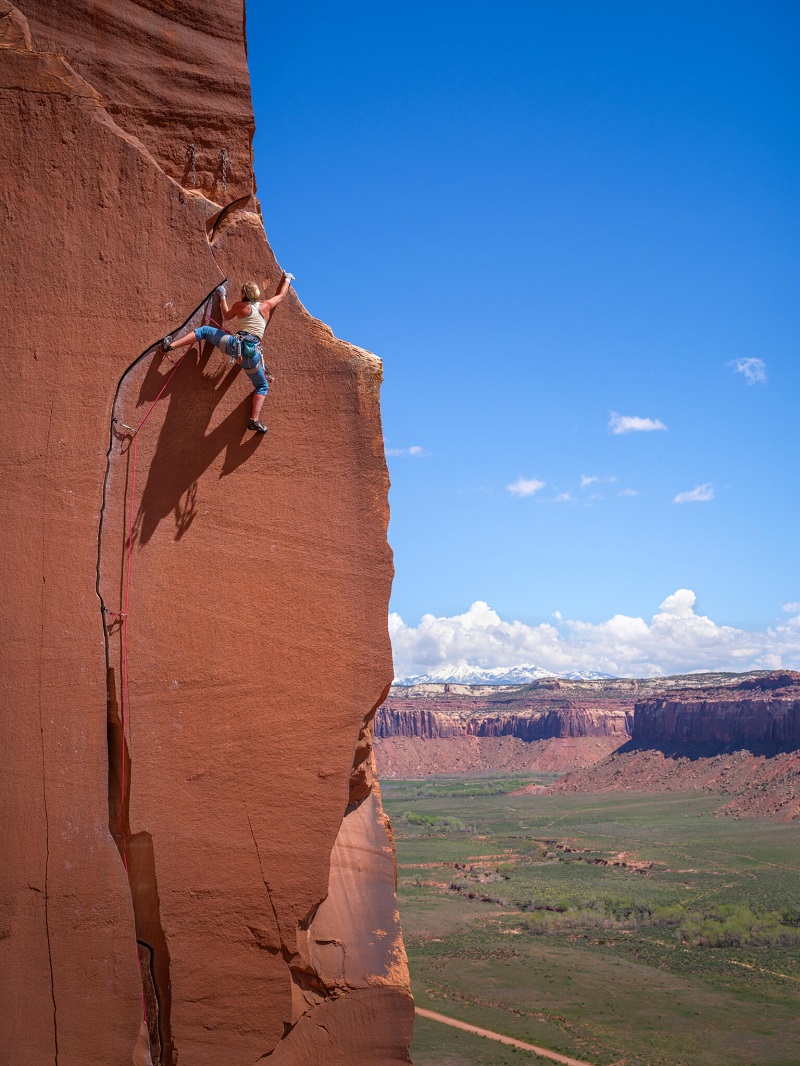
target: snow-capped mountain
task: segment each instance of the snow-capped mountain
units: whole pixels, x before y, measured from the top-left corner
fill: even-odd
[[[556,675],[564,680],[606,680],[616,678],[618,675],[611,674],[595,671],[574,671]]]
[[[523,664],[513,667],[482,668],[473,666],[463,659],[455,664],[446,664],[426,674],[396,678],[394,683],[400,685],[439,684],[486,685],[521,685],[545,678],[560,678],[574,680],[593,680],[609,678],[613,675],[589,671],[581,671],[558,674],[531,664]]]

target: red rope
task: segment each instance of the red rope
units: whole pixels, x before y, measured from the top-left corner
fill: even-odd
[[[134,432],[132,448],[131,467],[131,485],[125,594],[125,611],[122,617],[122,628],[123,632],[122,645],[123,656],[122,673],[121,722],[122,733],[121,756],[121,824],[122,856],[126,874],[130,877],[127,854],[127,843],[124,820],[125,804],[125,749],[128,696],[127,638],[133,527],[137,449],[136,436]],[[147,1022],[147,1010],[143,983],[142,985],[142,1008],[144,1021]],[[141,977],[141,964],[136,940],[136,954],[137,968]]]
[[[129,702],[128,685],[128,639],[131,568],[135,502],[135,483],[137,459],[137,434],[148,418],[183,361],[185,353],[167,377],[161,389],[132,434],[131,459],[131,488],[130,495],[125,588],[124,597],[124,612],[122,612],[122,660],[121,713],[122,739],[121,770],[121,808],[123,852],[123,860],[126,871],[128,870],[124,826],[125,792],[125,744]]]
[[[170,372],[155,399],[140,422],[135,428],[133,434],[134,438],[143,425],[158,402],[161,396],[174,375],[177,371],[185,358],[186,352],[174,365],[174,369]]]
[[[122,858],[126,874],[130,877],[127,853],[127,839],[125,829],[125,756],[129,700],[128,677],[128,635],[132,550],[133,542],[135,501],[135,486],[137,459],[137,435],[157,404],[185,357],[185,352],[171,370],[153,402],[132,432],[130,468],[131,474],[125,586],[124,595],[124,611],[118,615],[122,620],[122,673],[121,696],[121,760],[120,777],[121,783],[120,830]],[[146,1001],[142,985],[142,1005],[144,1021],[147,1021]],[[137,967],[141,977],[141,966],[137,940],[136,951]]]
[[[122,657],[121,715],[122,737],[121,764],[121,789],[122,805],[121,814],[122,822],[123,858],[126,872],[128,868],[125,839],[124,813],[125,805],[125,749],[128,697],[128,673],[127,652],[128,622],[131,564],[133,533],[133,520],[135,493],[135,483],[137,452],[137,441],[134,433],[132,446],[130,508],[127,553],[124,609],[122,625]]]

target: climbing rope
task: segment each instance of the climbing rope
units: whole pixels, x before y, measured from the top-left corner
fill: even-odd
[[[123,428],[131,435],[130,456],[130,492],[123,608],[121,612],[113,612],[104,607],[106,615],[119,619],[121,624],[122,676],[120,707],[121,740],[120,749],[120,848],[126,875],[130,877],[125,826],[125,790],[126,786],[125,757],[129,711],[128,662],[128,636],[132,555],[137,457],[137,436],[185,358],[185,354],[174,364],[161,389],[141,420],[134,428],[114,416],[113,423]],[[142,985],[142,1008],[144,1020],[147,1024],[147,1010],[143,983]],[[141,965],[137,937],[136,944],[136,955],[137,967],[141,978]]]
[[[120,824],[121,848],[124,867],[128,871],[127,847],[125,831],[125,749],[129,712],[128,648],[130,593],[135,501],[135,488],[137,461],[137,439],[140,431],[152,413],[186,357],[188,350],[175,362],[164,352],[172,367],[157,395],[137,425],[131,426],[114,417],[112,422],[122,428],[130,435],[130,492],[123,603],[123,608],[119,613],[103,608],[105,614],[120,620],[122,653],[122,677],[120,707],[121,729],[122,733],[120,778],[121,784]],[[211,299],[207,299],[204,314],[213,322],[210,312]]]
[[[223,193],[226,193],[227,183],[227,166],[228,154],[226,148],[221,148],[221,166],[222,188]]]
[[[112,421],[129,432],[131,436],[130,453],[130,487],[129,516],[126,553],[123,610],[119,612],[106,611],[106,613],[121,620],[122,676],[120,707],[121,731],[121,762],[120,773],[121,789],[120,824],[123,862],[127,873],[128,868],[127,845],[125,831],[125,747],[127,736],[129,701],[128,666],[128,639],[132,553],[134,526],[135,492],[137,460],[137,440],[138,434],[155,407],[185,358],[185,353],[174,365],[156,397],[136,427],[127,425],[115,417]]]

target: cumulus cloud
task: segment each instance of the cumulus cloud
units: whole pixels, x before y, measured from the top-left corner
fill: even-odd
[[[611,433],[617,435],[632,432],[646,432],[660,430],[664,431],[668,428],[664,423],[657,419],[645,418],[637,416],[624,416],[612,411],[609,426]]]
[[[386,455],[396,457],[411,457],[416,458],[427,457],[430,453],[421,446],[417,445],[413,445],[406,448],[386,448]]]
[[[639,495],[639,491],[629,488],[623,488],[618,494],[619,496],[624,497],[635,497]]]
[[[714,498],[714,489],[712,483],[706,483],[696,486],[694,489],[677,494],[673,499],[673,502],[678,504],[696,502],[708,502]]]
[[[554,498],[554,502],[573,502],[573,496],[569,491],[560,493]]]
[[[580,487],[585,488],[598,483],[613,483],[617,482],[618,478],[613,476],[609,477],[592,476],[582,475],[580,481]]]
[[[554,621],[535,625],[503,620],[486,602],[476,601],[466,613],[445,618],[426,613],[417,626],[408,626],[396,612],[388,618],[394,652],[396,677],[427,673],[446,664],[463,660],[478,668],[511,667],[527,662],[557,673],[586,670],[625,676],[646,677],[705,670],[728,670],[800,668],[800,615],[764,631],[748,631],[716,623],[695,611],[696,597],[692,590],[680,589],[665,599],[649,620],[619,614],[598,623],[563,619],[559,611],[553,614]]]
[[[742,374],[750,385],[766,382],[767,378],[766,367],[765,361],[759,358],[754,357],[732,360],[728,365],[734,367],[734,372]]]
[[[511,483],[506,486],[508,492],[519,497],[526,497],[531,496],[545,487],[546,483],[537,479],[528,479],[520,476],[515,482]]]
[[[800,602],[789,602],[782,605],[782,608],[785,612],[795,614],[797,613],[800,614]]]

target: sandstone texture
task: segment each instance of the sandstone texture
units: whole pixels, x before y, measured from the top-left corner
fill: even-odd
[[[282,275],[265,235],[251,167],[252,129],[242,4],[143,0],[0,2],[0,110],[6,148],[4,296],[25,322],[23,336],[4,335],[5,418],[2,427],[2,770],[3,852],[0,868],[0,1048],[14,1066],[229,1065],[259,1062],[377,1066],[408,1062],[413,1010],[395,900],[392,831],[381,808],[371,752],[372,719],[392,676],[386,618],[393,563],[386,539],[388,486],[379,413],[380,360],[337,339],[291,295],[275,312],[265,340],[275,380],[265,407],[267,438],[246,432],[251,391],[243,373],[214,350],[192,348],[178,365],[159,352],[159,338],[219,316],[212,290],[227,276],[233,289],[253,277],[274,293]]]

